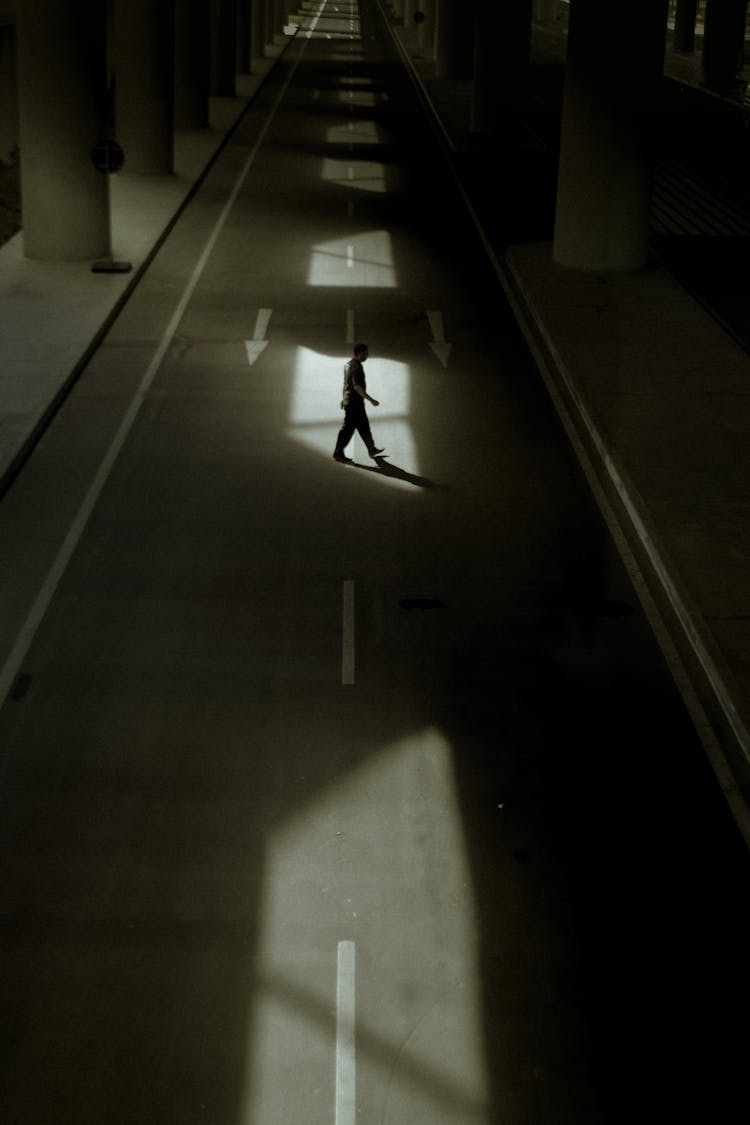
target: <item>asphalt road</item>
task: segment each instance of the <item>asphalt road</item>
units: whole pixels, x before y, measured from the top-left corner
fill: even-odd
[[[1,661],[0,928],[3,988],[0,1100],[5,1125],[291,1125],[500,1125],[675,1120],[691,1109],[716,1122],[739,1120],[748,982],[747,859],[631,586],[417,106],[375,5],[327,2],[298,35],[0,508]],[[367,341],[372,430],[388,455],[374,462],[355,443],[353,467],[333,462],[343,365],[355,339]]]

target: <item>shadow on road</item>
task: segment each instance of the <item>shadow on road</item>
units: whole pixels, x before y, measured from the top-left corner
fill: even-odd
[[[425,477],[409,473],[405,470],[389,463],[386,457],[374,457],[377,467],[354,462],[352,467],[405,481],[418,487],[445,490],[446,486],[437,483]]]

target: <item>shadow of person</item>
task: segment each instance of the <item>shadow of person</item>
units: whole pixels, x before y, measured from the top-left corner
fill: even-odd
[[[441,489],[445,487],[425,477],[409,473],[405,470],[389,463],[385,456],[378,456],[374,458],[377,467],[360,463],[355,461],[353,467],[407,482],[421,488]]]

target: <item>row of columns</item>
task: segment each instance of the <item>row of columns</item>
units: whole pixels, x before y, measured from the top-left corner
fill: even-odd
[[[232,97],[236,72],[283,27],[283,0],[18,0],[23,203],[26,254],[31,257],[92,258],[108,252],[107,178],[94,171],[87,156],[91,145],[110,121],[106,41],[109,36],[117,134],[132,172],[171,172],[173,128],[206,125],[209,92]],[[635,0],[609,5],[597,0],[571,0],[553,255],[562,264],[585,269],[613,270],[638,268],[646,262],[651,182],[650,122],[663,72],[667,0]],[[491,128],[499,111],[507,123],[518,122],[526,92],[532,15],[552,12],[546,0],[394,0],[395,11],[406,21],[422,10],[434,37],[437,72],[474,77],[473,124],[478,129]],[[733,13],[735,32],[748,0],[709,0],[706,18]]]
[[[748,0],[707,0],[704,17],[704,31],[701,63],[703,84],[708,88],[719,93],[732,92],[735,88],[737,72],[743,61],[745,32],[748,12]],[[695,47],[698,0],[676,0],[673,45],[676,52],[691,53]]]
[[[662,77],[667,25],[667,0],[629,0],[612,4],[597,0],[571,0],[553,252],[559,264],[589,270],[623,270],[639,268],[647,261],[652,166],[651,123]],[[395,10],[407,23],[417,8],[427,13],[434,4],[435,75],[472,79],[472,128],[478,132],[495,130],[500,123],[497,143],[514,143],[527,101],[532,19],[555,19],[557,0],[395,0]],[[467,27],[474,37],[467,55]],[[711,0],[715,3],[736,4],[741,0]]]
[[[208,125],[210,96],[234,97],[237,73],[250,72],[252,56],[260,56],[283,28],[286,5],[282,0],[17,0],[19,138],[20,142],[24,251],[31,258],[78,260],[106,257],[110,250],[109,192],[106,176],[95,169],[89,156],[93,143],[114,134],[125,153],[127,172],[169,175],[174,169],[174,128],[200,128]]]

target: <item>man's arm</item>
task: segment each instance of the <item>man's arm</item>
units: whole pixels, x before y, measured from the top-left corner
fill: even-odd
[[[354,389],[361,397],[365,399],[374,406],[378,406],[379,402],[368,394],[365,390],[356,380],[354,383]]]

